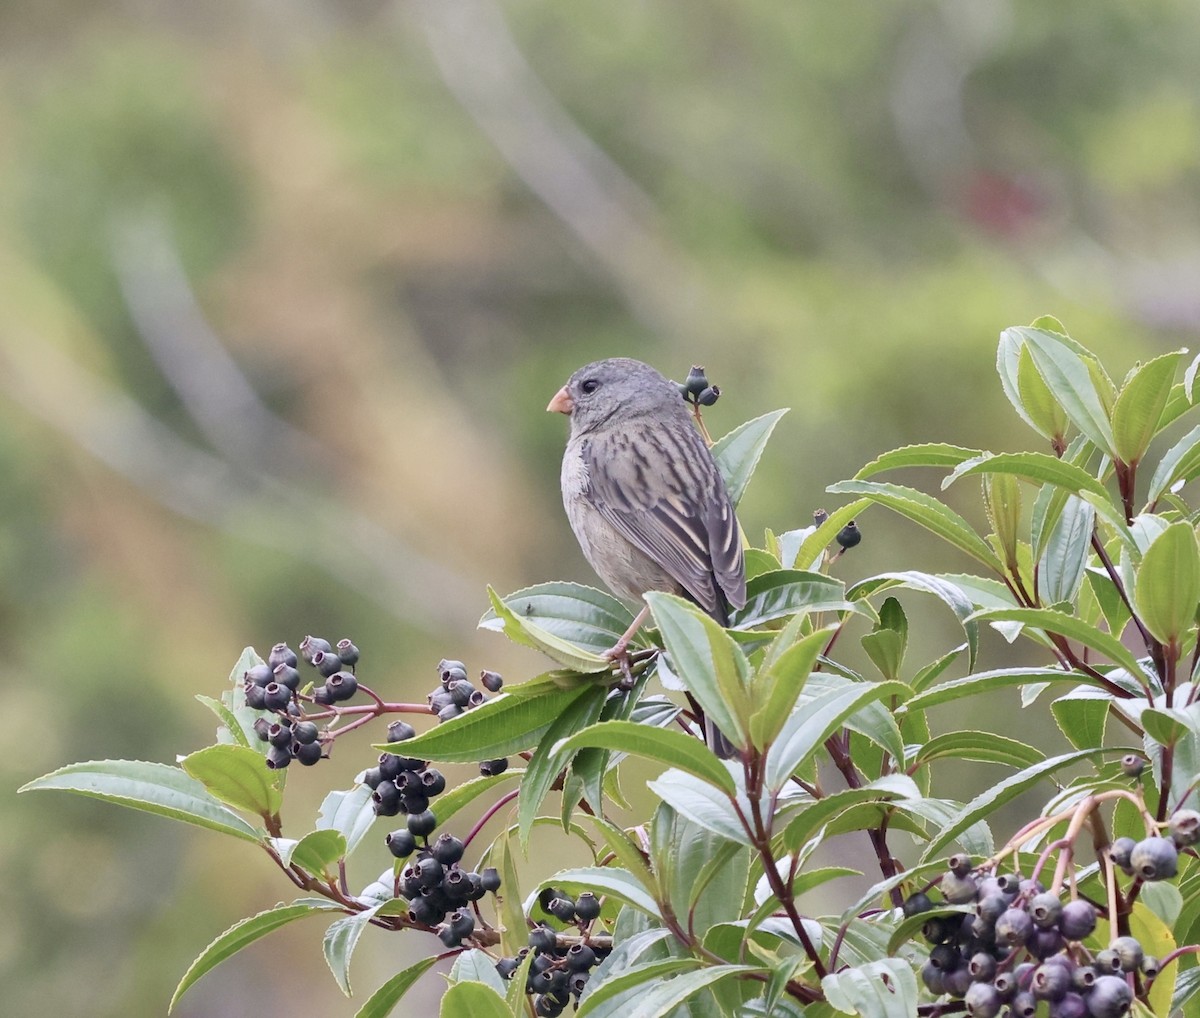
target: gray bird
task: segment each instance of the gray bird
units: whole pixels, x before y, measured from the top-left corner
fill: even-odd
[[[576,371],[546,407],[570,416],[571,429],[562,464],[561,485],[566,514],[588,562],[618,597],[640,604],[646,591],[669,591],[690,599],[723,626],[728,624],[730,606],[741,607],[746,601],[745,569],[738,522],[720,471],[693,422],[677,387],[649,365],[626,357],[592,363]],[[624,660],[628,643],[650,610],[644,607],[607,656]]]

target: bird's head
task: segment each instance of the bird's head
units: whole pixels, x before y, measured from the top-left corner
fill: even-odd
[[[663,407],[682,403],[677,387],[649,365],[630,358],[615,358],[592,363],[577,370],[549,403],[547,410],[570,415],[573,434],[585,433],[598,427],[618,413],[627,419],[662,411]]]

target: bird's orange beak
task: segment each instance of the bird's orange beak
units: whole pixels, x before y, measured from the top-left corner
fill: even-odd
[[[568,392],[567,387],[564,385],[553,397],[546,408],[548,412],[552,411],[570,415],[574,408],[574,404],[572,399]]]

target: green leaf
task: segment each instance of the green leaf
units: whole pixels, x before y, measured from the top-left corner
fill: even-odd
[[[885,958],[859,967],[845,969],[822,977],[821,986],[828,1002],[840,1011],[866,1018],[909,1018],[916,1013],[918,995],[916,978],[911,964],[903,959]]]
[[[830,493],[864,496],[889,508],[932,532],[966,553],[998,574],[1003,575],[1004,567],[992,549],[969,525],[962,517],[937,499],[917,490],[898,485],[864,481],[841,481],[826,488]]]
[[[1045,759],[1044,754],[1037,749],[1024,743],[991,732],[969,731],[954,731],[935,737],[919,749],[914,760],[914,765],[923,765],[940,758],[995,763],[1021,767],[1033,765]]]
[[[733,807],[733,801],[730,796],[718,790],[708,783],[679,770],[668,770],[659,779],[648,782],[646,786],[680,814],[699,826],[734,842],[746,842],[747,834]]]
[[[1114,751],[1106,748],[1092,748],[1060,755],[1042,761],[1002,780],[965,805],[962,809],[929,843],[922,854],[921,862],[935,858],[954,842],[957,836],[977,822],[984,820],[997,809],[1057,770],[1088,758],[1109,755]]]
[[[569,582],[550,582],[522,589],[503,597],[503,602],[518,618],[571,645],[601,655],[615,644],[634,620],[628,608],[611,595],[597,589]],[[480,619],[479,628],[500,632],[504,632],[505,622],[491,609]]]
[[[353,789],[345,791],[332,791],[327,794],[321,805],[316,826],[318,830],[332,830],[338,832],[344,837],[346,844],[345,855],[352,853],[368,832],[376,818],[372,805],[372,789],[365,785],[358,785]]]
[[[746,687],[749,666],[742,652],[717,623],[684,600],[669,594],[651,592],[645,596],[664,641],[673,671],[682,679],[707,716],[734,744],[744,748],[747,742],[747,725],[750,713],[749,693]]]
[[[598,895],[610,895],[656,919],[661,919],[660,909],[652,894],[634,875],[627,870],[615,867],[582,867],[560,871],[540,885],[592,891]]]
[[[208,972],[245,947],[293,920],[321,912],[340,911],[340,906],[323,898],[305,898],[286,905],[279,905],[238,922],[212,941],[193,962],[177,986],[168,1007],[169,1014],[189,988]]]
[[[255,842],[260,841],[261,833],[211,795],[202,784],[177,767],[151,762],[111,760],[71,764],[26,784],[18,791],[49,790],[68,791],[164,816]]]
[[[850,716],[868,704],[892,696],[904,698],[912,693],[907,686],[899,682],[887,681],[871,684],[847,682],[839,687],[835,687],[807,702],[789,718],[767,756],[766,777],[768,788],[777,791],[782,788],[797,768],[803,765]]]
[[[449,976],[451,984],[463,982],[477,982],[489,986],[503,997],[507,989],[503,980],[496,969],[494,961],[482,951],[477,949],[471,949],[461,953],[456,957]]]
[[[352,995],[349,977],[349,967],[352,955],[362,934],[375,914],[383,908],[382,904],[334,922],[327,930],[323,939],[323,952],[327,963],[337,983],[346,996]]]
[[[861,787],[836,791],[803,807],[797,815],[789,820],[782,834],[784,844],[789,852],[796,852],[824,827],[835,821],[838,816],[855,807],[869,802],[886,803],[897,798],[920,797],[920,790],[912,779],[904,775],[888,775]]]
[[[1156,434],[1160,418],[1167,404],[1182,351],[1175,351],[1154,358],[1140,366],[1125,383],[1113,407],[1112,424],[1115,450],[1118,458],[1126,464],[1134,464],[1140,461]]]
[[[814,529],[810,528],[793,556],[788,556],[780,559],[784,566],[803,570],[807,570],[820,560],[826,549],[835,539],[836,535],[847,524],[862,514],[872,504],[870,499],[859,499],[830,512],[825,523]]]
[[[251,743],[243,727],[239,722],[234,712],[225,704],[211,697],[201,694],[196,694],[195,699],[207,707],[219,718],[222,723],[217,732],[218,743],[239,745],[252,749]]]
[[[593,725],[574,734],[556,746],[555,751],[568,751],[588,746],[613,750],[656,761],[694,775],[732,796],[736,793],[736,787],[728,770],[701,741],[682,732],[652,727],[631,721],[609,721]]]
[[[451,986],[441,999],[440,1018],[510,1018],[514,1018],[514,1013],[508,1006],[505,998],[492,987],[479,982],[461,982]]]
[[[1084,673],[1052,668],[1016,668],[986,671],[941,683],[916,694],[899,709],[914,713],[958,699],[1013,686],[1024,686],[1036,683],[1069,682],[1093,686],[1099,689],[1106,688],[1099,680]]]
[[[853,600],[859,600],[898,586],[932,594],[940,599],[952,610],[962,626],[968,641],[969,657],[968,669],[973,669],[978,651],[979,628],[973,617],[977,606],[959,582],[961,578],[952,576],[936,576],[918,571],[885,572],[856,584],[847,591],[847,597]]]
[[[288,842],[281,848],[281,843],[286,839],[274,839],[274,844],[284,866],[295,864],[314,876],[323,876],[329,868],[346,855],[346,839],[341,832],[330,829],[321,829],[309,833],[298,841]]]
[[[574,671],[589,674],[609,671],[613,665],[610,660],[588,650],[577,646],[553,634],[528,618],[513,611],[489,585],[487,592],[500,629],[513,643],[541,651],[557,663]],[[489,629],[497,629],[486,616]]]
[[[943,490],[960,477],[977,474],[1011,474],[1036,484],[1048,483],[1085,499],[1128,541],[1127,530],[1123,513],[1105,487],[1087,471],[1064,459],[1037,452],[1024,452],[1005,454],[988,453],[962,464],[943,481]]]
[[[796,570],[776,570],[758,576],[747,582],[747,603],[731,613],[731,627],[741,630],[753,629],[773,620],[802,612],[843,611],[862,612],[862,606],[846,601],[844,584],[838,580],[819,573]]]
[[[1084,577],[1090,553],[1090,545],[1095,519],[1095,508],[1074,496],[1069,496],[1050,531],[1039,567],[1043,599],[1048,603],[1074,602]]]
[[[429,956],[408,967],[390,978],[378,988],[357,1012],[354,1018],[386,1018],[416,981],[438,961],[437,956]]]
[[[943,443],[927,443],[907,446],[887,452],[864,466],[855,475],[854,480],[862,480],[888,470],[915,467],[935,467],[954,468],[963,461],[980,455],[982,451]]]
[[[1068,418],[1062,406],[1055,398],[1036,366],[1027,345],[1021,344],[1017,368],[1017,387],[1021,402],[1036,430],[1049,440],[1062,442],[1068,425]]]
[[[711,452],[720,470],[730,497],[735,507],[739,503],[751,478],[768,441],[777,423],[788,410],[779,409],[745,422],[718,440],[713,446]]]
[[[282,804],[282,771],[272,771],[261,754],[247,747],[232,745],[213,745],[188,755],[180,761],[182,769],[204,785],[213,796],[230,805],[266,818],[277,814]]]
[[[701,963],[693,957],[658,959],[631,965],[610,975],[599,970],[590,980],[576,1012],[576,1018],[628,1018],[633,1012],[632,1007],[639,1004],[647,986],[656,985],[664,978],[686,970],[694,969]],[[669,930],[653,931],[657,934],[669,935]]]
[[[1050,609],[1007,608],[1003,609],[989,609],[978,612],[974,618],[990,622],[1005,621],[1018,622],[1030,627],[1065,636],[1103,655],[1137,679],[1145,681],[1145,673],[1129,650],[1114,637],[1097,629],[1081,619]]]
[[[1087,358],[1080,355],[1077,344],[1065,342],[1063,337],[1039,329],[1019,327],[1004,331],[1014,334],[1027,344],[1037,369],[1055,398],[1076,428],[1098,447],[1111,454],[1114,446],[1112,431],[1101,393],[1096,386],[1095,376]]]
[[[1196,426],[1185,435],[1162,456],[1152,475],[1147,496],[1147,503],[1152,506],[1169,490],[1178,482],[1188,482],[1200,474],[1200,426]]]
[[[649,973],[639,971],[637,981],[643,989],[637,996],[635,1010],[626,1005],[622,1013],[626,1015],[636,1014],[637,1018],[664,1018],[676,1008],[715,983],[751,972],[761,972],[762,968],[740,965],[714,965],[666,978],[658,975],[651,981]],[[583,1018],[596,1013],[589,1005],[592,999],[589,995],[577,1013],[577,1018]],[[603,986],[592,996],[600,998]],[[599,1012],[606,1016],[613,1015],[611,1011]]]
[[[436,813],[439,825],[443,827],[449,819],[475,799],[499,785],[520,780],[526,772],[524,768],[510,767],[501,774],[476,777],[455,785],[436,799]]]
[[[518,805],[519,830],[523,848],[527,848],[529,835],[538,810],[553,784],[569,763],[573,752],[563,746],[562,740],[575,733],[592,725],[599,717],[609,691],[605,687],[596,684],[570,703],[554,720],[535,749],[525,769],[525,776],[521,781]]]
[[[500,873],[503,891],[499,903],[499,917],[501,924],[501,948],[507,956],[516,956],[520,949],[528,946],[528,934],[511,834],[507,833],[494,842],[497,856],[495,864]]]
[[[774,741],[790,715],[822,650],[836,630],[836,626],[828,626],[813,632],[799,640],[771,662],[764,660],[752,681],[752,693],[756,710],[750,720],[750,733],[753,744],[763,750]]]
[[[566,689],[547,684],[536,696],[521,695],[511,691],[504,692],[483,704],[427,731],[404,743],[404,753],[416,758],[439,761],[471,763],[510,755],[537,744],[560,715],[595,685],[583,680]],[[380,744],[373,747],[380,751],[395,751],[395,744]]]
[[[1060,729],[1071,745],[1078,749],[1102,745],[1109,713],[1111,697],[1108,693],[1088,688],[1079,688],[1051,702],[1051,711]]]
[[[1200,552],[1192,525],[1182,521],[1171,524],[1149,545],[1138,569],[1133,601],[1146,628],[1163,644],[1178,643],[1183,635],[1193,626],[1200,597]]]

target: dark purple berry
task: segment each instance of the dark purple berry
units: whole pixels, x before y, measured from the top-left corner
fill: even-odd
[[[572,972],[568,980],[568,988],[569,992],[578,997],[583,991],[587,984],[589,977],[589,972]]]
[[[903,914],[907,917],[911,917],[933,909],[933,903],[927,894],[920,892],[916,892],[905,899],[902,905]]]
[[[965,904],[975,900],[978,890],[977,884],[974,878],[969,875],[959,876],[952,871],[943,875],[939,886],[947,902],[954,904]]]
[[[1028,902],[1026,907],[1036,927],[1043,930],[1052,928],[1058,924],[1063,907],[1058,895],[1052,892],[1044,892],[1035,896]]]
[[[1119,1018],[1126,1013],[1132,1002],[1132,993],[1124,977],[1113,975],[1104,975],[1098,977],[1087,997],[1088,1010],[1092,1018]]]
[[[410,831],[406,828],[401,828],[389,833],[386,837],[385,842],[392,855],[397,858],[407,858],[417,849],[416,840]]]
[[[466,678],[466,671],[465,664],[461,661],[450,659],[444,659],[438,663],[438,671],[439,677],[443,684],[447,684],[455,678]]]
[[[962,961],[962,956],[957,948],[947,944],[942,944],[934,947],[930,952],[929,961],[936,967],[946,973],[953,971],[959,967]]]
[[[361,782],[374,790],[378,787],[382,780],[382,774],[378,768],[370,768],[364,772],[361,778]]]
[[[291,690],[272,681],[263,690],[263,699],[264,707],[269,710],[281,710],[286,707],[291,698]]]
[[[451,706],[455,706],[449,693],[443,687],[439,687],[427,695],[427,701],[432,711],[437,715],[445,708]]]
[[[291,763],[292,757],[290,750],[286,747],[272,746],[268,750],[266,757],[266,763],[269,769],[282,769],[287,767]]]
[[[243,684],[264,687],[274,680],[273,670],[270,665],[264,663],[255,665],[243,673]]]
[[[1109,848],[1109,856],[1113,863],[1127,873],[1132,873],[1131,866],[1131,853],[1137,843],[1131,837],[1120,837],[1113,841]]]
[[[1108,948],[1116,953],[1120,961],[1120,967],[1123,972],[1133,972],[1138,970],[1143,962],[1144,954],[1142,946],[1138,940],[1131,936],[1122,936],[1113,940]]]
[[[378,769],[383,781],[394,781],[405,771],[400,758],[389,752],[383,752],[378,759]]]
[[[586,971],[595,965],[597,960],[594,952],[590,946],[580,943],[572,946],[568,951],[566,961],[566,967],[572,972]]]
[[[683,385],[686,392],[693,396],[697,396],[710,386],[705,373],[704,367],[699,365],[693,365],[690,370]]]
[[[458,862],[462,859],[464,852],[464,846],[461,840],[448,833],[442,833],[431,848],[432,856],[439,862],[447,866]]]
[[[599,916],[601,909],[600,901],[593,892],[585,891],[578,896],[575,903],[576,913],[579,919],[585,922],[592,921]]]
[[[323,677],[329,677],[340,671],[343,665],[337,654],[331,651],[321,650],[313,654],[311,663]]]
[[[303,766],[313,766],[319,762],[323,756],[322,748],[319,742],[303,743],[296,741],[291,745],[291,751],[295,759]]]
[[[1048,960],[1062,951],[1066,942],[1057,928],[1046,930],[1035,930],[1032,937],[1026,942],[1026,947],[1032,955],[1040,960]]]
[[[1135,874],[1145,881],[1152,882],[1171,878],[1176,875],[1178,852],[1172,839],[1152,836],[1137,843],[1130,854],[1130,865]]]
[[[454,867],[447,872],[442,884],[442,888],[449,899],[456,901],[468,900],[471,889],[470,875],[461,869]]]
[[[1077,900],[1066,903],[1063,907],[1059,920],[1059,928],[1065,938],[1074,941],[1081,941],[1094,931],[1097,921],[1097,915],[1095,907],[1089,902],[1081,900]]]
[[[707,387],[700,393],[696,397],[696,401],[699,405],[707,407],[714,405],[720,397],[721,391],[717,385],[712,385]]]
[[[417,733],[414,727],[406,721],[402,720],[397,720],[390,723],[387,728],[387,742],[392,743],[406,741],[415,737]]]
[[[248,682],[244,689],[245,700],[248,707],[255,710],[261,710],[266,709],[265,700],[264,688]]]
[[[1030,991],[1020,991],[1014,995],[1009,1005],[1010,1010],[1014,1018],[1032,1018],[1036,1015],[1038,1000]]]
[[[1010,948],[1019,947],[1025,944],[1033,934],[1033,922],[1029,915],[1021,908],[1010,908],[998,919],[995,925],[995,932],[997,943]]]
[[[939,996],[945,993],[945,981],[943,972],[931,963],[927,961],[922,967],[920,974],[923,982],[929,992],[935,996]]]
[[[431,798],[439,794],[445,790],[446,784],[446,780],[444,776],[441,772],[434,769],[432,769],[421,772],[421,783],[425,795]]]
[[[1095,983],[1097,976],[1096,969],[1090,966],[1077,966],[1072,972],[1072,983],[1075,989],[1082,993],[1087,993]]]
[[[976,915],[986,923],[993,926],[995,922],[1008,908],[1009,904],[1007,897],[998,893],[979,898],[976,904]]]
[[[557,945],[557,936],[554,930],[544,925],[539,925],[530,931],[528,942],[530,948],[537,952],[553,952]]]
[[[382,781],[376,788],[372,794],[372,802],[373,810],[376,816],[394,816],[400,813],[401,807],[400,795],[394,784],[388,781]]]
[[[1093,966],[1098,975],[1112,975],[1120,972],[1122,968],[1119,954],[1110,948],[1096,953],[1093,959]]]
[[[358,682],[353,673],[345,671],[338,671],[327,678],[326,687],[335,702],[341,702],[351,699],[358,691]]]
[[[1071,986],[1071,974],[1064,966],[1056,964],[1043,964],[1034,971],[1030,986],[1031,992],[1038,998],[1052,1001],[1060,999],[1068,992]]]
[[[299,688],[301,681],[301,676],[299,671],[293,666],[282,663],[274,667],[273,677],[275,682],[294,692]]]
[[[309,635],[302,640],[299,648],[301,657],[307,662],[311,664],[316,654],[323,652],[330,652],[332,648],[329,642],[320,638]]]
[[[401,797],[404,811],[410,814],[421,814],[427,811],[429,807],[429,800],[423,793],[417,792],[402,792]]]
[[[500,691],[503,684],[503,680],[501,675],[493,671],[483,670],[480,675],[480,682],[483,687],[490,692],[495,693]]]
[[[269,741],[269,731],[272,726],[272,723],[267,717],[261,717],[256,718],[253,724],[253,730],[261,741]]]
[[[436,827],[437,822],[436,817],[431,810],[427,809],[419,813],[410,814],[407,821],[409,830],[416,836],[428,836]]]
[[[986,952],[978,952],[971,957],[968,967],[973,978],[980,982],[990,982],[996,974],[996,960],[994,956]]]
[[[281,642],[274,645],[271,650],[267,660],[267,664],[274,668],[281,664],[291,667],[295,667],[298,661],[297,656],[286,643]]]
[[[452,702],[437,711],[439,723],[443,723],[454,719],[463,713],[462,708]]]
[[[496,969],[501,978],[506,981],[511,979],[520,965],[520,960],[516,958],[501,957],[496,963]]]
[[[471,912],[467,910],[459,910],[450,914],[448,921],[451,927],[461,940],[471,935],[475,928],[475,920]]]
[[[341,660],[344,665],[351,667],[355,666],[359,660],[360,654],[359,649],[348,639],[343,639],[338,642],[336,646],[337,655]]]
[[[836,541],[842,549],[847,550],[856,546],[862,541],[862,534],[855,521],[851,519],[838,533],[835,538]]]
[[[1000,995],[989,982],[973,982],[964,997],[967,1014],[973,1018],[994,1018],[999,1012],[1003,1003]]]
[[[1143,757],[1135,753],[1125,754],[1121,759],[1120,764],[1122,772],[1125,776],[1135,778],[1140,776],[1144,769],[1146,761]]]
[[[564,922],[573,922],[576,917],[575,904],[573,900],[568,897],[562,896],[554,898],[550,903],[549,910],[555,917]]]
[[[444,915],[444,911],[440,909],[431,899],[418,894],[410,899],[409,908],[409,918],[412,922],[431,926],[441,921]]]
[[[1083,997],[1077,992],[1070,991],[1051,1005],[1050,1018],[1087,1018],[1087,1004]]]
[[[319,734],[319,729],[313,722],[299,722],[292,727],[292,734],[295,741],[304,744],[309,744],[317,741]]]
[[[465,707],[469,704],[471,693],[475,690],[470,682],[464,679],[457,679],[447,685],[446,689],[450,694],[453,703],[460,707]]]
[[[499,758],[494,760],[486,761],[480,763],[479,767],[481,775],[485,776],[492,776],[500,774],[507,770],[508,764],[507,758]]]
[[[311,695],[314,703],[325,706],[331,705],[334,701],[332,695],[326,686],[322,684],[313,688]]]
[[[1149,979],[1153,979],[1158,976],[1161,970],[1161,963],[1159,958],[1148,955],[1144,955],[1141,965],[1141,972]]]

